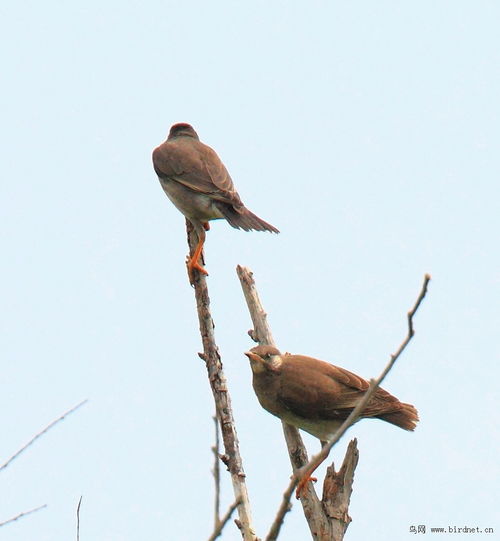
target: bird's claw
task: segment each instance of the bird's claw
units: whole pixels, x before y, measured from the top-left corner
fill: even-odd
[[[307,483],[311,481],[312,482],[317,482],[317,478],[313,477],[308,476],[310,475],[305,475],[299,482],[297,486],[295,494],[296,498],[296,499],[300,499]]]
[[[195,270],[199,271],[202,275],[208,276],[208,273],[202,265],[188,256],[186,259],[186,263],[188,274],[189,280],[191,285],[194,285],[194,272]]]

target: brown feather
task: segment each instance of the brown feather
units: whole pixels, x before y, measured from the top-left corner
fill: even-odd
[[[210,147],[191,137],[181,137],[174,140],[168,140],[153,151],[153,163],[155,171],[160,178],[165,177],[180,183],[196,192],[208,195],[212,198],[236,206],[242,205],[241,199],[235,190],[234,185],[230,176],[217,154]]]
[[[279,233],[279,230],[270,224],[258,217],[245,207],[242,205],[238,207],[217,201],[215,205],[224,217],[232,227],[245,230],[268,231],[276,233]]]
[[[277,349],[266,346],[259,346],[251,350],[261,362],[254,360],[252,364],[254,388],[262,406],[275,415],[290,423],[309,432],[323,440],[328,439],[340,424],[350,413],[369,388],[368,381],[345,369],[317,359],[300,355],[280,354]],[[413,430],[418,422],[418,413],[412,405],[401,403],[396,397],[379,387],[375,392],[362,412],[361,417],[381,419],[407,430]]]
[[[215,151],[200,141],[196,132],[190,125],[182,123],[172,126],[168,139],[153,151],[153,162],[154,168],[167,195],[184,215],[189,218],[200,232],[201,223],[215,219],[225,218],[231,226],[239,229],[278,232],[280,231],[254,214],[244,206],[224,165]]]
[[[382,414],[377,416],[378,418],[407,430],[413,431],[416,427],[416,425],[419,420],[418,412],[414,406],[406,403],[399,403],[399,410],[389,413]]]

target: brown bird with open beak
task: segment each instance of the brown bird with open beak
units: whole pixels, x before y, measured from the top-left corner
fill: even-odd
[[[197,234],[198,244],[192,257],[188,259],[188,270],[192,282],[193,268],[207,275],[206,269],[199,262],[205,240],[205,231],[209,230],[209,220],[225,219],[236,229],[266,231],[279,233],[278,229],[258,217],[245,207],[235,189],[230,175],[214,150],[200,141],[198,135],[191,125],[184,123],[172,125],[167,140],[153,151],[153,164],[163,189],[168,197],[192,224]]]
[[[307,432],[320,439],[323,444],[332,439],[335,433],[368,389],[369,385],[368,381],[344,369],[323,361],[301,355],[283,354],[276,348],[262,345],[253,348],[244,354],[249,358],[253,375],[253,388],[262,407],[285,422]],[[414,431],[418,419],[418,413],[414,406],[401,402],[385,390],[378,388],[367,404],[360,417],[381,419],[406,430]],[[312,471],[299,483],[297,491],[298,498]]]

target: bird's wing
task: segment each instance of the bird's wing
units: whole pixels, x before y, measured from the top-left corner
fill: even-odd
[[[236,206],[243,205],[234,187],[232,180],[227,170],[214,150],[200,142],[190,138],[181,138],[179,139],[165,142],[153,151],[153,162],[155,170],[160,178],[165,177],[180,183],[197,192],[205,194],[216,200]]]
[[[293,413],[302,417],[314,419],[345,419],[369,387],[368,381],[344,369],[316,359],[297,355],[288,357],[284,356],[284,362],[282,366],[281,384],[279,398],[283,405]],[[371,399],[363,412],[367,417],[377,413],[376,403],[378,403],[378,390],[375,397]],[[379,391],[388,395],[384,390]]]

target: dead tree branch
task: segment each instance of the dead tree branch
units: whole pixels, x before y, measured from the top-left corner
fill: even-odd
[[[209,537],[208,541],[213,541],[218,538],[221,534],[223,529],[226,524],[230,519],[235,510],[241,502],[235,500],[230,506],[225,514],[219,522],[215,527],[214,531],[210,537]],[[240,521],[238,521],[238,525],[240,528]]]
[[[268,534],[265,539],[265,541],[274,541],[277,539],[284,521],[285,515],[292,509],[292,505],[290,501],[294,488],[287,487],[287,488],[283,495],[281,504],[278,510],[275,518],[272,524]]]
[[[77,541],[81,540],[80,539],[80,511],[82,499],[83,495],[82,497],[81,495],[77,506],[77,514],[76,512],[77,518],[77,537],[76,535]]]
[[[13,461],[17,458],[29,447],[39,438],[47,432],[53,427],[60,422],[66,417],[74,412],[86,403],[89,400],[84,400],[75,406],[64,413],[52,422],[45,428],[37,434],[23,446],[2,465],[0,467],[0,471],[6,468]]]
[[[253,324],[253,329],[249,331],[250,338],[261,344],[275,346],[270,327],[267,322],[267,315],[262,306],[255,284],[251,270],[245,267],[237,266],[237,271]],[[317,540],[331,541],[331,526],[312,484],[308,483],[304,489],[301,499],[301,504],[313,538]],[[299,432],[295,427],[282,422],[283,430],[293,471],[300,471],[308,462],[307,452]],[[276,539],[285,515],[290,507],[290,498],[296,483],[294,475],[292,488],[288,487],[284,494],[282,503],[267,537],[268,540]],[[283,500],[288,497],[288,501]]]
[[[213,419],[215,427],[215,445],[211,448],[214,455],[214,467],[212,471],[214,478],[215,491],[214,498],[214,529],[217,528],[220,523],[220,454],[220,447],[219,428],[217,416],[214,416]]]
[[[5,525],[18,520],[19,519],[28,515],[36,512],[47,507],[47,503],[43,505],[35,508],[24,512],[20,513],[17,515],[0,523],[0,527],[4,526]]]
[[[198,354],[205,362],[219,420],[225,452],[227,466],[230,473],[239,517],[238,522],[244,541],[258,541],[253,526],[250,505],[242,462],[230,398],[221,360],[214,336],[214,323],[211,316],[209,295],[205,276],[195,271],[193,281],[199,324],[203,347],[203,353]],[[193,255],[197,240],[196,235],[190,222],[186,220],[188,243],[191,255]]]
[[[354,472],[357,466],[359,457],[359,452],[357,448],[357,441],[355,437],[349,444],[340,470],[336,472],[333,464],[327,468],[327,471],[323,485],[323,495],[322,500],[324,511],[329,518],[332,526],[332,539],[337,540],[342,540],[351,521],[348,511],[354,476]]]
[[[313,538],[314,539],[341,541],[351,520],[348,514],[348,507],[352,490],[353,479],[359,456],[356,439],[349,444],[341,469],[336,473],[333,465],[328,468],[323,488],[323,497],[320,503],[310,482],[306,486],[306,491],[302,494],[301,501]],[[289,508],[289,500],[298,481],[306,473],[325,460],[332,448],[352,424],[356,421],[372,395],[391,369],[414,335],[413,318],[427,292],[430,275],[425,275],[422,288],[413,307],[408,313],[408,334],[378,378],[370,381],[369,389],[339,429],[332,440],[316,455],[308,463],[305,448],[296,444],[296,440],[292,441],[298,431],[293,427],[282,423],[294,473],[291,481],[284,494],[283,500],[266,540],[270,541],[276,539],[285,515]],[[251,270],[238,266],[237,270],[254,326],[249,335],[254,341],[267,345],[275,345],[267,321],[267,316],[260,302]]]

